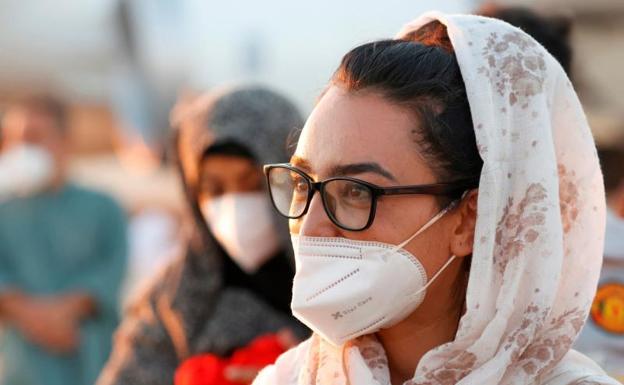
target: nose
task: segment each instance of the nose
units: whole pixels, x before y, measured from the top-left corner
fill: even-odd
[[[332,223],[324,209],[321,198],[320,193],[315,193],[311,201],[307,213],[302,217],[297,219],[291,220],[290,225],[291,232],[302,236],[323,237],[336,237],[340,235],[340,229]]]

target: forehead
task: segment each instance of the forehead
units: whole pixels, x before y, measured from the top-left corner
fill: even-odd
[[[7,109],[2,119],[3,125],[8,127],[27,123],[37,123],[40,125],[57,125],[56,117],[51,112],[41,108],[17,105]]]
[[[244,173],[251,171],[260,170],[254,161],[246,157],[231,155],[213,154],[203,159],[201,163],[201,174],[220,175],[230,175]]]
[[[410,111],[387,101],[381,96],[372,92],[364,92],[352,93],[333,85],[323,96],[308,119],[301,134],[295,155],[306,160],[309,164],[314,174],[325,177],[328,170],[337,165],[367,162],[376,162],[391,172],[399,179],[410,178],[409,165],[423,164],[424,160],[420,155],[415,140],[415,133],[418,126],[417,120]]]

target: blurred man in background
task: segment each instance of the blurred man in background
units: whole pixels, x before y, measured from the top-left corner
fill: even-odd
[[[0,338],[0,385],[83,385],[92,384],[110,352],[112,334],[117,324],[118,290],[124,273],[126,254],[126,226],[124,214],[118,205],[108,197],[73,185],[66,178],[66,160],[68,149],[68,138],[64,107],[58,102],[48,97],[31,97],[9,108],[4,116],[1,127],[3,154],[28,147],[27,153],[48,154],[38,159],[48,159],[50,163],[45,169],[51,170],[44,185],[28,193],[22,190],[19,195],[0,203],[0,320],[3,329]],[[5,172],[0,178],[10,178]],[[20,159],[28,160],[28,154]]]

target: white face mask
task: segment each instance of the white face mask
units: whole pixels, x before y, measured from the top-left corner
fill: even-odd
[[[349,340],[392,326],[405,318],[421,304],[425,297],[425,290],[456,257],[452,256],[428,282],[425,269],[416,257],[407,251],[403,247],[433,224],[447,212],[448,207],[436,215],[412,236],[397,246],[379,242],[359,241],[342,238],[311,237],[292,235],[296,266],[291,307],[294,315],[302,322],[334,345],[339,346]]]
[[[26,196],[37,192],[43,189],[51,182],[54,172],[54,162],[52,157],[47,150],[38,146],[30,145],[20,145],[11,148],[0,154],[0,201],[12,198],[18,196]]]
[[[254,273],[271,257],[279,250],[280,242],[273,220],[272,209],[265,192],[254,192],[252,193],[232,193],[202,202],[200,207],[212,233],[231,258],[247,273]]]

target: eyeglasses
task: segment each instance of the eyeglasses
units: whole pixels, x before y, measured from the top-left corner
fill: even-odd
[[[378,197],[386,195],[396,195],[415,194],[458,197],[466,190],[477,187],[478,182],[474,180],[465,180],[448,183],[403,186],[381,187],[356,178],[346,177],[338,177],[330,178],[320,182],[315,182],[311,177],[301,170],[289,164],[272,164],[264,166],[264,172],[266,176],[273,205],[282,216],[291,219],[300,218],[306,214],[313,196],[317,190],[320,194],[324,209],[330,220],[338,227],[350,231],[361,231],[369,228],[374,220]]]

